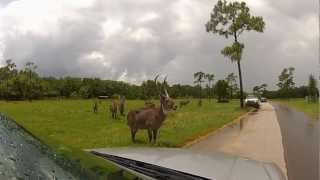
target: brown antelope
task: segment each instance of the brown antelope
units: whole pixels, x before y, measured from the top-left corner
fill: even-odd
[[[119,103],[115,100],[112,100],[112,103],[109,108],[110,111],[113,119],[117,119],[118,104]]]
[[[184,106],[188,105],[190,102],[190,100],[183,100],[185,101],[180,101],[180,108],[182,108]]]
[[[202,99],[199,99],[198,104],[198,106],[202,106]]]
[[[146,108],[146,107],[136,110],[132,110],[128,113],[127,118],[127,123],[131,130],[131,137],[133,142],[135,142],[135,136],[138,130],[141,129],[146,129],[148,132],[149,142],[153,141],[156,142],[158,130],[161,126],[165,119],[167,114],[167,111],[175,108],[174,103],[170,98],[165,88],[165,94],[161,93],[160,94],[160,107],[155,108]]]
[[[93,111],[94,113],[98,113],[98,105],[97,101],[94,101],[93,107]]]
[[[145,102],[145,108],[155,108],[155,105],[152,101],[148,100],[146,101]]]
[[[123,96],[122,95],[119,101],[119,111],[121,116],[124,116],[125,100],[125,97]]]

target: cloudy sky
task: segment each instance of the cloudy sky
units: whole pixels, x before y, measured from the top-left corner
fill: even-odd
[[[236,65],[220,54],[221,49],[233,40],[206,33],[204,24],[208,21],[210,12],[217,0],[72,0],[0,0],[0,65],[4,63],[4,59],[13,59],[21,67],[26,61],[34,61],[38,66],[38,70],[42,75],[59,76],[79,76],[98,77],[106,79],[122,80],[133,83],[139,83],[143,80],[154,77],[158,73],[167,74],[170,83],[180,83],[189,84],[193,83],[193,72],[200,71],[214,73],[217,79],[224,78],[228,73],[233,72],[237,73]],[[318,2],[314,0],[245,0],[254,15],[263,16],[266,23],[265,33],[250,32],[240,37],[240,41],[246,45],[242,63],[245,88],[250,89],[255,85],[265,83],[274,88],[279,74],[284,67],[292,66],[296,68],[296,82],[304,85],[310,72],[316,74],[319,68],[318,57],[319,36],[318,15]]]

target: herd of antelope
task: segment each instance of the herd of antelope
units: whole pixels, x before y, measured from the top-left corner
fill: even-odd
[[[174,102],[170,97],[167,90],[166,85],[166,77],[164,78],[163,83],[157,81],[159,75],[155,77],[155,82],[159,96],[160,104],[158,108],[154,103],[149,100],[145,102],[145,106],[138,109],[130,110],[127,115],[127,124],[130,129],[132,142],[135,142],[135,136],[138,130],[141,129],[147,130],[148,134],[149,142],[156,142],[158,131],[162,125],[166,118],[168,112],[172,110],[176,110],[177,106]],[[121,116],[125,116],[124,112],[125,110],[125,96],[121,96],[116,100],[112,100],[109,109],[112,119],[118,119],[118,110]],[[190,103],[190,100],[186,100],[184,101],[180,101],[180,108]],[[93,110],[96,114],[98,110],[98,104],[95,101],[93,108]]]

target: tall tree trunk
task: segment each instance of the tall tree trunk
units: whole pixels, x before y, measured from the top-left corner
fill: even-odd
[[[244,107],[243,92],[242,76],[240,61],[237,61],[238,69],[239,76],[240,88],[240,105],[242,109]]]
[[[202,92],[201,83],[199,83],[199,84],[199,99],[203,98],[202,97],[201,90]]]
[[[8,100],[8,96],[9,90],[8,85],[9,87],[8,83],[8,79],[10,78],[7,78],[6,83],[6,87],[5,98],[7,102]]]
[[[210,97],[211,92],[210,87],[211,84],[209,80],[208,87],[208,91],[209,103],[211,100],[211,95]]]
[[[240,58],[237,62],[239,76],[240,88],[240,107],[242,108],[244,107],[243,92],[242,76],[240,61]],[[234,38],[235,42],[239,42],[237,40],[237,34],[238,33],[234,32]]]
[[[203,105],[202,104],[201,100],[202,102],[202,92],[201,81],[199,84],[200,95],[199,93],[199,106]]]

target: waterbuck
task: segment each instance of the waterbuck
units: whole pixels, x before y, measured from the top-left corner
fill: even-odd
[[[125,100],[125,97],[123,96],[121,96],[119,102],[119,111],[121,116],[124,116]]]
[[[145,102],[145,108],[155,108],[155,105],[152,101],[148,100],[146,101]]]
[[[109,108],[110,111],[113,119],[117,119],[118,104],[119,103],[115,100],[113,100],[112,103]]]
[[[180,108],[182,108],[184,106],[188,105],[190,102],[190,100],[182,100],[184,101],[180,101]]]
[[[93,106],[93,111],[94,113],[98,113],[98,105],[97,101],[94,101]]]
[[[158,130],[161,126],[165,119],[168,110],[176,108],[176,106],[174,106],[174,103],[170,98],[165,88],[165,95],[164,93],[160,93],[160,107],[155,108],[157,107],[149,108],[145,107],[137,110],[132,110],[128,113],[127,118],[127,123],[130,128],[131,132],[132,143],[133,142],[135,142],[135,136],[138,130],[141,129],[146,129],[148,132],[149,142],[151,142],[153,138],[154,143],[156,142]]]

